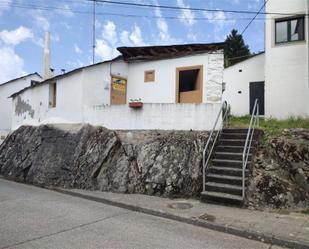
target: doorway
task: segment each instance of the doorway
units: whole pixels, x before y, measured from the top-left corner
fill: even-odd
[[[252,114],[254,106],[255,100],[258,99],[259,107],[259,115],[263,115],[265,114],[264,97],[265,83],[263,82],[250,82],[250,87],[249,85],[250,91],[250,115]]]
[[[203,66],[192,66],[190,67],[185,67],[177,68],[176,71],[176,103],[201,103],[202,101],[203,76]]]
[[[117,105],[126,104],[126,97],[127,85],[127,81],[126,79],[114,76],[113,76],[111,80],[111,104],[113,105]]]

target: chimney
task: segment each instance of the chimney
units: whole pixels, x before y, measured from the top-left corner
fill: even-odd
[[[53,74],[51,70],[50,69],[50,34],[49,32],[45,32],[45,44],[44,48],[43,63],[43,75],[45,81],[47,79],[53,77]]]

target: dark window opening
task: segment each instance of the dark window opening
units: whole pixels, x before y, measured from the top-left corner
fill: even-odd
[[[179,92],[185,92],[197,90],[198,81],[198,77],[200,69],[196,69],[192,70],[188,70],[180,71],[179,74]]]
[[[51,83],[49,86],[49,107],[52,108],[56,107],[56,101],[57,91],[57,87],[56,83]]]
[[[277,20],[275,23],[275,42],[278,43],[283,43],[297,41],[301,41],[305,40],[305,38],[304,17],[300,17],[296,18],[281,20]]]

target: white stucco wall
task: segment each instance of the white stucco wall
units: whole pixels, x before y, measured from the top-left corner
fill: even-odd
[[[128,76],[127,100],[141,98],[144,103],[176,103],[176,68],[192,66],[203,65],[203,102],[221,102],[223,74],[223,62],[224,58],[222,50],[212,54],[203,54],[178,58],[134,63],[129,64]],[[155,70],[155,82],[144,82],[144,72],[148,70]]]
[[[156,103],[154,104],[144,104],[142,109],[132,109],[126,105],[122,105],[87,107],[84,108],[84,112],[85,122],[106,127],[111,129],[128,130],[147,130],[151,129],[166,130],[211,130],[221,107],[221,103],[182,104],[176,104],[172,103],[170,104],[164,103],[162,104]]]
[[[81,80],[82,72],[78,72],[66,77],[65,77],[56,81],[57,86],[56,97],[56,107],[53,108],[49,107],[49,84],[43,84],[27,90],[13,98],[13,118],[12,129],[16,129],[21,125],[37,125],[41,123],[79,123],[82,119],[82,87]]]
[[[249,89],[250,85],[250,82],[255,82],[264,81],[265,79],[264,66],[265,68],[265,54],[263,53],[224,69],[224,78],[223,80],[226,84],[226,88],[223,94],[223,99],[227,101],[231,106],[231,111],[232,115],[241,116],[249,114],[250,102],[250,93]]]
[[[306,41],[302,41],[282,44],[275,44],[275,18],[282,18],[282,16],[270,15],[266,22],[266,32],[265,37],[266,41],[265,62],[265,106],[266,116],[282,119],[292,116],[309,116],[309,94],[308,71],[308,18],[305,25]],[[272,0],[267,3],[266,12],[292,13],[299,14],[305,14],[307,6],[307,0]]]
[[[111,78],[111,75],[119,76],[123,78],[128,78],[128,64],[122,61],[115,61],[111,63],[105,63],[84,69],[82,73],[82,87],[83,101],[83,105],[89,106],[104,105],[109,105],[110,103]]]
[[[6,134],[10,131],[12,124],[12,99],[8,97],[24,88],[30,86],[31,82],[31,80],[40,81],[41,79],[38,75],[34,74],[33,74],[26,77],[20,78],[11,82],[5,83],[7,84],[0,85],[0,136],[4,136],[4,134]]]

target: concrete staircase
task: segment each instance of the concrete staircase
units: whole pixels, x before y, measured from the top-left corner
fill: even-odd
[[[211,202],[221,203],[229,205],[243,205],[242,192],[242,157],[248,129],[223,129],[215,148],[213,154],[209,169],[206,173],[206,182],[205,191],[201,193],[202,201]],[[255,132],[248,160],[247,168],[245,172],[245,184],[248,184],[251,167],[251,161],[253,157],[253,153],[257,145],[257,132]]]

